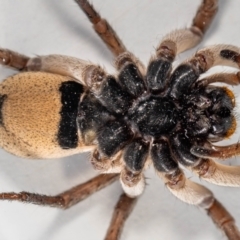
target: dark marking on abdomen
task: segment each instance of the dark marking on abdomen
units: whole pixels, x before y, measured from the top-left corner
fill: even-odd
[[[7,95],[0,95],[0,125],[3,125],[3,114],[2,109],[4,101],[7,97]]]
[[[59,127],[58,133],[57,138],[58,136],[58,142],[61,148],[66,149],[76,148],[78,144],[78,131],[76,117],[77,119],[78,107],[81,95],[82,94],[84,90],[82,85],[76,82],[72,81],[67,81],[69,82],[64,82],[59,89],[61,93],[61,98],[62,108],[60,112],[61,117]]]
[[[240,61],[240,57],[239,53],[231,50],[226,49],[224,50],[223,50],[220,52],[220,56],[226,59],[231,60],[234,62],[238,63]]]

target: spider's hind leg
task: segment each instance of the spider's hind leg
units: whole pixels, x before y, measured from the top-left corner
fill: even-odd
[[[64,209],[70,208],[79,202],[85,199],[94,193],[104,188],[112,183],[119,178],[119,174],[104,174],[96,177],[82,184],[76,186],[60,194],[53,196],[49,196],[38,194],[26,192],[14,193],[13,192],[7,193],[0,193],[0,200],[4,200],[17,201],[35,204],[39,205],[46,206],[54,207]],[[129,198],[126,194],[122,194],[114,210],[111,222],[109,226],[108,231],[105,237],[105,240],[119,239],[125,222],[132,210],[138,198]]]
[[[49,196],[38,194],[26,192],[14,193],[13,192],[7,193],[0,193],[0,200],[4,200],[17,201],[35,204],[44,206],[48,206],[65,209],[69,208],[72,206],[85,199],[92,194],[100,190],[114,182],[118,178],[118,174],[106,174],[100,175],[82,184],[76,186],[66,191],[55,196]]]
[[[119,239],[122,230],[125,222],[127,218],[131,212],[134,207],[136,203],[138,198],[132,198],[128,197],[124,192],[120,197],[118,202],[115,207],[114,211],[110,225],[108,229],[108,231],[104,240],[108,240]]]

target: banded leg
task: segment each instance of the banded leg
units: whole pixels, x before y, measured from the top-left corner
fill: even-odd
[[[6,49],[4,49],[0,48],[0,64],[5,66],[13,68],[20,71],[25,70],[27,64],[30,58],[22,54]]]
[[[54,55],[40,56],[31,58],[19,53],[6,49],[0,48],[0,64],[21,71],[36,71],[47,72],[72,77],[78,81],[82,84],[91,88],[97,87],[101,82],[104,78],[106,74],[104,70],[99,66],[87,61],[73,57],[53,54]]]
[[[212,67],[219,65],[228,66],[239,68],[240,66],[240,48],[230,45],[216,45],[207,47],[199,51],[192,57],[177,67],[172,74],[169,80],[169,84],[168,93],[172,98],[178,99],[182,96],[183,92],[187,92],[197,81],[202,73],[206,72]],[[236,77],[231,77],[234,79],[228,81],[238,81],[238,74]],[[178,80],[181,79],[181,81]]]
[[[209,190],[203,186],[193,182],[188,179],[187,180],[181,171],[177,171],[172,174],[164,175],[161,173],[159,174],[164,180],[169,190],[178,198],[184,202],[203,208],[208,214],[211,218],[214,223],[225,233],[229,240],[236,240],[240,239],[240,233],[235,223],[234,219],[231,215],[218,201],[213,195],[210,190]]]
[[[213,19],[216,14],[218,7],[218,0],[203,0],[201,5],[198,10],[193,20],[192,26],[189,28],[176,30],[168,34],[164,37],[159,45],[156,50],[156,55],[152,57],[149,64],[147,72],[147,80],[148,88],[153,91],[163,91],[167,84],[172,68],[172,63],[175,59],[176,55],[191,48],[195,47],[202,40],[203,36]]]
[[[221,229],[222,229],[228,238],[230,240],[239,240],[240,238],[240,233],[237,227],[236,228],[235,222],[233,218],[230,214],[224,207],[220,202],[218,202],[216,198],[215,199],[211,207],[206,210],[208,214],[216,225]]]
[[[192,180],[187,179],[179,168],[177,162],[180,162],[184,166],[190,168],[206,181],[217,184],[231,186],[239,186],[240,182],[240,174],[239,167],[230,167],[217,164],[212,161],[205,161],[191,154],[187,142],[182,139],[180,135],[179,135],[171,139],[171,152],[167,142],[164,138],[154,143],[151,152],[151,156],[155,168],[159,176],[163,179],[171,193],[184,202],[200,207],[205,209],[216,225],[225,232],[226,236],[231,240],[235,240],[240,239],[240,235],[239,231],[235,225],[233,217],[226,210],[214,197],[211,191],[203,186],[191,181]],[[176,142],[180,143],[176,147]]]
[[[111,222],[106,235],[105,240],[116,240],[120,238],[121,232],[123,228],[125,222],[129,215],[133,209],[137,201],[137,198],[132,198],[128,197],[124,192],[120,197],[118,202],[116,206],[115,207]]]
[[[222,186],[240,187],[240,166],[228,166],[220,164],[210,159],[204,159],[206,160],[201,160],[201,161],[197,166],[192,168],[192,171],[197,174],[200,178],[211,183]]]
[[[65,209],[69,208],[72,206],[85,199],[92,194],[100,190],[109,185],[119,178],[119,174],[107,174],[105,175],[100,175],[82,184],[76,186],[62,193],[55,196],[49,196],[31,193],[26,192],[14,193],[0,193],[0,200],[7,200],[25,202],[39,205],[55,207]]]
[[[195,146],[191,148],[191,153],[192,153],[197,156],[204,158],[208,158],[224,160],[230,158],[240,155],[240,144],[238,143],[236,144],[234,144],[226,146],[218,146],[210,145],[210,147],[207,147]]]
[[[210,84],[215,83],[225,83],[231,85],[239,85],[240,83],[240,72],[236,72],[238,73],[220,73],[211,75],[206,78],[202,79],[196,83],[200,87],[204,87]]]
[[[187,63],[192,65],[196,67],[201,73],[205,72],[211,68],[211,67],[219,65],[228,66],[238,68],[240,68],[240,48],[236,47],[237,46],[218,44],[220,45],[214,45],[200,50],[190,59],[186,61]]]
[[[193,20],[191,27],[186,29],[177,30],[170,33],[165,36],[157,49],[157,56],[164,54],[170,54],[175,57],[178,54],[195,46],[202,40],[203,36],[207,30],[215,16],[217,12],[218,8],[218,0],[203,0]]]
[[[120,173],[122,168],[121,157],[122,157],[122,153],[121,151],[116,154],[112,157],[111,158],[102,156],[98,150],[99,149],[96,149],[92,151],[92,153],[90,161],[94,169],[98,171],[98,172],[110,174],[108,173]]]
[[[75,1],[82,10],[85,13],[89,20],[93,25],[93,27],[95,31],[99,36],[114,55],[117,56],[122,53],[127,51],[126,47],[124,45],[116,33],[108,22],[100,16],[94,8],[92,4],[90,4],[88,0],[75,0]]]

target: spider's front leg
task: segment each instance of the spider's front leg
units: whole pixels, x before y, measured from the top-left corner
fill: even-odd
[[[96,177],[82,184],[76,186],[66,191],[55,196],[50,196],[32,193],[27,192],[13,193],[0,193],[0,199],[3,200],[17,201],[35,204],[39,205],[55,207],[65,209],[69,208],[72,206],[85,199],[94,193],[104,188],[112,183],[118,179],[118,174],[104,174]]]

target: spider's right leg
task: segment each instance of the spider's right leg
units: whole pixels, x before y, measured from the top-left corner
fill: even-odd
[[[104,188],[114,182],[120,176],[117,174],[104,174],[96,177],[82,184],[76,186],[66,191],[55,196],[49,196],[38,194],[26,192],[14,193],[13,192],[7,193],[0,193],[0,200],[6,200],[23,202],[46,206],[54,207],[64,209],[70,208],[79,202],[85,199],[94,193]],[[118,203],[115,207],[111,222],[106,235],[105,240],[119,239],[121,234],[122,229],[127,218],[131,212],[138,198],[129,198],[126,194],[122,194],[119,199]]]
[[[178,174],[172,173],[174,174],[166,174],[164,177],[165,182],[169,190],[178,198],[184,202],[197,206],[205,210],[215,224],[225,233],[229,240],[236,240],[240,239],[240,233],[235,223],[234,219],[231,215],[218,201],[214,196],[208,189],[201,185],[191,181],[185,178],[184,174],[180,172],[176,173]]]
[[[93,25],[93,27],[95,31],[99,36],[114,55],[117,56],[124,52],[128,51],[116,33],[108,22],[100,16],[94,8],[92,4],[90,4],[88,0],[75,0],[75,1],[87,16],[89,20]]]
[[[180,154],[182,158],[177,160],[184,166],[191,164],[195,164],[196,160],[199,160],[194,156],[190,156],[187,151],[184,150],[183,146],[178,146],[177,150],[172,144],[172,149],[171,152],[166,139],[162,139],[155,142],[151,150],[151,157],[156,171],[160,178],[162,178],[170,192],[182,201],[189,204],[199,207],[205,210],[219,228],[223,230],[230,240],[235,240],[240,239],[240,234],[235,224],[232,216],[228,212],[215,198],[211,191],[201,185],[191,181],[192,180],[187,179],[181,170],[178,165],[176,156]],[[173,159],[172,155],[174,152],[175,159]]]

